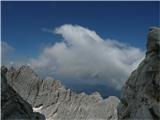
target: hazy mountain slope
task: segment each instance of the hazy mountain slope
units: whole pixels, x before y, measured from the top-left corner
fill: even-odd
[[[148,34],[147,49],[146,56],[144,60],[143,60],[135,71],[133,71],[131,75],[125,84],[123,88],[121,99],[121,102],[118,108],[118,111],[119,119],[135,119],[160,120],[160,28],[152,27],[154,28],[151,28]]]

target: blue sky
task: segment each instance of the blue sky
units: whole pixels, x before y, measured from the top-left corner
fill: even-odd
[[[2,40],[6,41],[16,49],[16,53],[15,57],[17,58],[22,57],[20,58],[34,56],[38,54],[40,47],[47,43],[53,43],[59,41],[59,36],[42,31],[43,28],[52,29],[60,26],[64,24],[77,24],[95,31],[103,38],[110,38],[117,39],[120,41],[131,44],[132,45],[144,49],[145,47],[146,34],[150,26],[159,26],[158,9],[159,9],[158,2],[129,2],[124,2],[2,2]]]
[[[106,93],[110,89],[114,91],[108,94],[114,93],[115,95],[119,94],[118,90],[122,87],[125,81],[133,70],[135,69],[145,55],[145,48],[148,30],[150,26],[160,26],[159,19],[160,2],[154,2],[150,1],[144,2],[140,2],[136,1],[132,2],[127,1],[123,2],[103,2],[58,2],[53,1],[43,2],[2,2],[1,11],[1,21],[2,27],[1,40],[5,42],[2,43],[2,55],[12,51],[12,54],[9,54],[9,61],[17,61],[21,63],[29,63],[34,70],[41,75],[43,74],[51,76],[64,82],[68,86],[73,87],[79,85],[74,89],[78,91],[83,91],[85,86],[89,87],[90,91],[94,91],[101,88],[102,94]],[[47,32],[52,30],[54,32]],[[107,85],[106,89],[103,88]]]

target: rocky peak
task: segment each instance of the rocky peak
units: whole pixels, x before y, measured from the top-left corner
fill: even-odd
[[[103,99],[99,92],[95,92],[90,95],[90,96],[94,98],[95,99],[99,100],[103,100]]]
[[[159,54],[160,50],[160,28],[158,27],[151,27],[149,30],[147,44],[147,54],[149,54],[153,52],[154,53]]]
[[[147,41],[147,50],[145,59],[142,61],[136,70],[132,72],[129,78],[126,82],[122,90],[121,101],[121,102],[118,107],[118,115],[120,120],[123,119],[140,119],[159,120],[160,118],[160,59],[159,55],[160,51],[160,28],[156,27],[152,27],[149,31]]]
[[[42,114],[36,112],[36,113],[32,111],[32,106],[23,99],[10,85],[8,85],[6,77],[7,70],[8,71],[6,67],[2,66],[1,69],[1,113],[2,111],[1,115],[1,119],[6,120],[14,120],[21,119],[38,120],[45,120],[44,114],[43,116]]]

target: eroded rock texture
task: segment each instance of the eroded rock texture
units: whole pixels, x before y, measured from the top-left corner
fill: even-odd
[[[152,27],[149,31],[148,35],[147,46],[147,50],[145,59],[143,60],[135,71],[133,71],[131,75],[125,84],[123,88],[120,105],[118,107],[118,115],[120,120],[123,119],[135,119],[140,120],[138,119],[145,120],[160,120],[160,28],[154,27]]]
[[[12,87],[10,87],[7,83],[6,77],[5,75],[7,71],[8,70],[4,67],[2,67],[1,72],[1,119],[4,120],[19,120],[17,119],[24,120],[45,120],[45,117],[39,113],[34,113],[32,109],[32,106],[28,103],[13,90]]]
[[[51,78],[47,78],[47,80],[43,80],[38,77],[33,71],[33,70],[26,66],[22,66],[22,67],[16,70],[17,69],[12,68],[8,70],[7,75],[7,79],[10,85],[28,102],[32,105],[34,111],[40,112],[40,113],[44,114],[47,119],[52,120],[105,120],[116,120],[117,118],[117,106],[119,103],[119,99],[116,97],[112,96],[106,99],[103,99],[100,94],[96,92],[91,95],[86,95],[85,93],[77,94],[73,92],[69,89],[65,89],[65,88],[58,80],[54,80]]]

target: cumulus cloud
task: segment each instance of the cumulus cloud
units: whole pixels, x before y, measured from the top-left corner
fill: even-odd
[[[58,42],[51,46],[46,46],[41,53],[37,59],[31,59],[30,62],[31,66],[37,71],[45,74],[52,75],[57,78],[69,80],[77,80],[86,82],[90,83],[95,82],[100,83],[104,83],[110,86],[115,88],[120,89],[122,85],[129,75],[133,69],[134,69],[144,56],[144,52],[137,48],[131,46],[124,43],[121,43],[116,40],[108,39],[104,39],[97,35],[95,31],[76,25],[67,24],[57,28],[52,32],[63,36],[63,42]]]
[[[4,64],[8,62],[10,53],[13,52],[14,48],[6,42],[5,41],[1,41],[1,58],[2,62],[1,60],[2,64]]]

